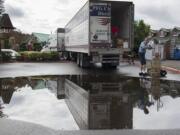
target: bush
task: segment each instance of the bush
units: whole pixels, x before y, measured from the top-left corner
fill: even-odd
[[[59,60],[59,53],[57,52],[51,52],[51,59],[54,60]]]
[[[28,53],[28,59],[31,61],[39,61],[41,57],[41,54],[38,52],[32,52]]]
[[[42,56],[42,60],[48,61],[46,60],[51,60],[52,56],[51,58],[51,53],[49,52],[43,52],[41,56]]]
[[[57,52],[42,52],[30,51],[26,51],[24,52],[20,52],[21,56],[20,60],[27,61],[46,61],[55,60],[59,60],[59,53]]]
[[[28,61],[28,52],[20,52],[21,55],[20,60],[24,61]]]

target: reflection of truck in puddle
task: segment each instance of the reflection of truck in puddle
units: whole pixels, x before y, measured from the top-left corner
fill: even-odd
[[[151,83],[150,88],[144,88],[137,83],[140,83],[138,78],[130,78],[126,77],[120,78],[113,77],[109,78],[106,76],[83,76],[74,76],[66,77],[65,82],[64,91],[59,89],[58,92],[58,97],[64,97],[69,109],[71,112],[80,129],[133,129],[133,108],[137,108],[141,109],[142,105],[146,106],[146,104],[138,104],[142,99],[142,95],[145,99],[153,96],[154,100],[150,99],[149,104],[152,100],[152,102],[157,102],[158,111],[161,107],[160,96],[167,95],[171,95],[172,88],[168,87],[168,92],[166,89],[165,84],[169,83],[170,84],[178,84],[174,81],[161,80],[161,84],[159,79],[157,80],[154,79]],[[173,88],[179,91],[178,86]],[[155,107],[156,104],[152,103],[151,105]],[[179,96],[177,93],[174,95]],[[150,113],[153,110],[149,110]],[[163,91],[166,91],[164,94]]]
[[[73,79],[66,79],[65,82],[65,93],[66,99],[65,97],[66,102],[78,125],[80,129],[125,129],[123,128],[131,129],[132,127],[132,112],[133,114],[132,108],[133,110],[131,99],[129,94],[125,93],[122,92],[122,83],[110,82],[109,83],[105,82],[101,82],[97,83],[92,81],[91,83],[81,79],[84,79],[82,78],[78,78],[78,76],[75,80]],[[79,83],[83,82],[83,84]]]

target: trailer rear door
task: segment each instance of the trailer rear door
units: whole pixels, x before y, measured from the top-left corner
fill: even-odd
[[[111,41],[111,5],[110,3],[98,2],[91,2],[90,5],[90,43],[93,44],[100,44],[105,43],[110,45]]]

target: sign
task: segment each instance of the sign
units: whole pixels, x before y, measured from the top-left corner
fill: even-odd
[[[106,17],[104,16],[109,17],[111,16],[111,5],[106,3],[91,3],[90,10],[90,16],[103,16]]]
[[[90,37],[91,43],[111,43],[111,4],[109,3],[91,3],[90,6]]]

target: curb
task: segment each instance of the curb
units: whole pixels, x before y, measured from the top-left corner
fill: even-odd
[[[178,70],[178,69],[166,66],[162,66],[160,67],[164,70],[166,70],[173,73],[180,74],[180,70]],[[140,67],[140,64],[136,63],[134,64],[139,67]]]
[[[170,67],[165,66],[161,66],[163,69],[174,73],[180,74],[180,70]]]

